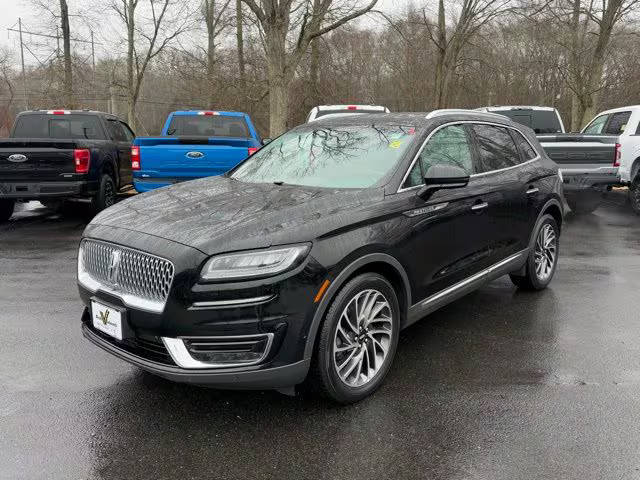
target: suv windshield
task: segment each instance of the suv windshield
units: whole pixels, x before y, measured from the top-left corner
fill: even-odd
[[[516,122],[529,127],[537,134],[562,133],[562,128],[555,111],[549,110],[517,109],[512,109],[508,110],[491,110],[495,113],[506,116]]]
[[[279,183],[332,188],[366,188],[374,185],[396,166],[402,156],[412,142],[416,127],[409,125],[355,125],[317,128],[297,129],[286,133],[264,147],[248,159],[231,174],[232,178],[250,183]]]
[[[250,137],[245,119],[239,116],[211,115],[174,115],[167,130],[166,134],[170,136],[195,136],[218,137],[234,137],[245,138]]]
[[[12,137],[15,138],[35,138],[78,139],[105,139],[104,133],[97,117],[95,116],[79,114],[56,115],[40,114],[28,114],[17,117],[16,124]]]

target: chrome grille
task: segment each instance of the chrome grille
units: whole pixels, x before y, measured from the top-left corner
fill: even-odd
[[[161,304],[164,308],[174,276],[174,266],[170,261],[136,250],[109,243],[90,240],[84,240],[81,248],[82,260],[82,269],[90,278],[108,291],[121,296],[131,297],[155,304]]]

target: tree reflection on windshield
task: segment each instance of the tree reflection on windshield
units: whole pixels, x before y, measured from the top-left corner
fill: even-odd
[[[344,188],[365,188],[373,185],[395,166],[413,140],[415,127],[408,125],[366,125],[295,129],[285,134],[272,142],[251,157],[234,172],[232,177],[238,180],[255,183],[281,183],[323,187]]]

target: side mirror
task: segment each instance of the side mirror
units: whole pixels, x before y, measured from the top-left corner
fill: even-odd
[[[263,146],[266,145],[272,141],[272,139],[270,138],[263,138],[262,140],[262,144]]]
[[[438,190],[445,189],[452,189],[465,187],[468,184],[470,177],[466,171],[459,167],[451,165],[433,165],[427,171],[424,180],[424,185],[417,194],[422,198],[426,199],[433,193]]]

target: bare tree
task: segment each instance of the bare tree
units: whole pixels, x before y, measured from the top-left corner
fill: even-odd
[[[287,129],[290,87],[297,68],[306,52],[311,41],[370,11],[378,1],[372,0],[366,5],[360,8],[356,6],[343,4],[339,5],[336,0],[321,0],[314,3],[309,0],[242,0],[254,13],[263,32],[267,61],[270,113],[270,136],[277,136]],[[290,46],[288,41],[291,37],[295,37]]]
[[[444,0],[439,0],[438,7],[437,24],[433,25],[423,10],[423,21],[428,30],[430,38],[437,50],[437,61],[435,71],[434,108],[444,108],[450,105],[450,88],[453,83],[453,76],[457,67],[463,49],[480,29],[498,16],[507,12],[512,0],[463,0],[459,13],[453,21],[453,25],[448,26]]]
[[[572,92],[571,123],[572,130],[580,130],[595,115],[599,93],[603,88],[606,80],[603,75],[615,28],[624,17],[633,11],[634,7],[640,4],[640,0],[602,0],[598,2],[591,0],[584,2],[580,0],[560,0],[556,6],[557,15],[571,31],[570,43],[567,47],[569,60],[566,71],[566,82]]]
[[[136,14],[142,0],[115,0],[112,6],[127,28],[127,65],[126,78],[128,109],[128,122],[135,130],[136,124],[136,108],[145,74],[150,62],[162,52],[181,34],[186,30],[188,25],[184,5],[180,6],[180,0],[148,0],[147,6],[150,12],[150,18],[139,23]]]
[[[229,5],[231,0],[227,0],[221,4],[215,0],[203,0],[202,9],[202,13],[204,17],[207,31],[207,44],[206,67],[207,77],[209,81],[209,107],[213,109],[215,100],[215,74],[216,52],[216,40],[218,37],[227,26],[227,24],[224,20],[223,16]]]

